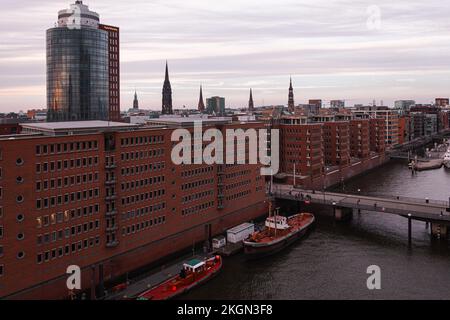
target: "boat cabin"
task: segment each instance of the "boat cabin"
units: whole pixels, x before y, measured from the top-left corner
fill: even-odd
[[[183,264],[183,269],[187,274],[192,273],[198,273],[203,271],[205,267],[206,263],[205,262],[198,259],[193,259],[188,262]]]
[[[289,224],[287,222],[287,218],[282,216],[271,216],[273,217],[268,217],[266,220],[265,225],[267,228],[281,230],[285,230],[290,228]]]

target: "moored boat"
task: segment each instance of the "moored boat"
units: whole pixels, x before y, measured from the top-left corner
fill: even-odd
[[[306,235],[315,222],[315,218],[313,214],[309,213],[300,213],[289,217],[280,216],[276,214],[272,216],[270,214],[265,223],[265,227],[260,231],[256,232],[244,241],[244,251],[247,256],[251,258],[257,258],[273,254],[283,249]]]
[[[222,267],[222,259],[220,256],[216,256],[203,261],[198,259],[194,259],[188,262],[183,264],[183,268],[179,274],[138,295],[137,300],[168,300],[185,293],[195,287],[206,282],[218,274]]]

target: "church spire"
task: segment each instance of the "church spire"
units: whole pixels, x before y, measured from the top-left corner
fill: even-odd
[[[170,81],[169,79],[168,62],[166,61],[165,79],[162,92],[162,114],[173,114],[172,103],[172,91]]]
[[[135,92],[133,104],[133,109],[139,109],[139,104],[136,90]]]
[[[200,94],[198,106],[198,111],[203,112],[205,111],[205,106],[203,98],[202,88],[202,84],[200,87]]]
[[[250,89],[250,95],[248,109],[250,111],[254,111],[254,104],[253,100],[252,89]]]
[[[292,76],[290,79],[289,95],[288,98],[288,109],[290,112],[294,112],[295,109],[294,96],[292,82]]]

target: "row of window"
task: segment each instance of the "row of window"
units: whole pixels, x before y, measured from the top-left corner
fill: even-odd
[[[209,202],[201,204],[188,208],[182,210],[182,214],[183,216],[199,213],[208,209],[209,208],[214,207],[214,201],[210,201],[212,202]]]
[[[128,196],[121,199],[122,205],[128,205],[157,198],[161,197],[165,195],[165,190],[163,189],[159,189],[161,190],[157,190],[140,194]]]
[[[181,187],[182,190],[188,190],[190,189],[199,187],[214,183],[214,179],[212,178],[213,179],[208,179],[200,180],[183,184]]]
[[[243,180],[245,181],[241,181],[233,184],[227,185],[225,189],[228,190],[234,189],[237,188],[251,184],[251,180]]]
[[[136,232],[143,231],[154,226],[160,225],[165,223],[166,222],[166,218],[165,216],[161,216],[161,217],[156,218],[149,220],[148,220],[135,224],[126,227],[122,227],[122,236],[124,236],[136,233]]]
[[[74,254],[84,249],[88,249],[89,247],[100,246],[100,236],[92,237],[88,239],[81,240],[70,245],[66,245],[63,247],[55,248],[51,250],[40,253],[37,254],[37,263],[39,264],[53,260],[57,258],[62,258],[64,255],[67,256],[70,254]]]
[[[97,198],[99,197],[99,188],[94,188],[96,189],[92,189],[64,194],[65,195],[60,195],[47,198],[37,199],[36,202],[36,209],[40,209],[58,206],[66,204],[73,202],[87,200]]]
[[[84,141],[82,142],[76,142],[68,143],[54,144],[36,145],[36,155],[56,154],[61,153],[73,152],[84,151],[97,150],[98,146],[97,141]]]
[[[203,167],[191,170],[188,170],[181,172],[181,177],[189,177],[196,176],[202,174],[213,172],[214,168],[213,166],[206,166],[208,167]]]
[[[244,170],[240,171],[227,174],[226,177],[228,179],[235,178],[240,176],[247,175],[251,173],[251,170]]]
[[[138,137],[122,138],[121,141],[121,145],[122,147],[126,147],[142,145],[151,144],[164,143],[164,136],[160,135],[162,136],[144,136]]]
[[[245,197],[251,193],[251,190],[246,190],[241,192],[240,192],[226,197],[227,200],[234,200],[239,199]]]
[[[185,203],[198,200],[209,196],[213,196],[214,194],[214,190],[207,190],[209,191],[204,191],[199,193],[191,194],[182,198],[182,203]]]
[[[96,221],[85,222],[84,224],[80,224],[76,226],[72,226],[63,230],[54,231],[51,233],[47,233],[43,235],[37,235],[37,245],[47,244],[51,242],[61,241],[62,239],[72,237],[95,230],[98,230],[100,226],[100,220],[94,220]]]
[[[89,173],[72,176],[61,177],[56,179],[52,179],[40,181],[36,181],[36,192],[44,191],[49,189],[53,189],[83,184],[97,182],[99,181],[99,172]]]
[[[36,163],[36,173],[45,173],[58,171],[71,169],[78,168],[85,168],[90,167],[97,166],[99,161],[98,156],[93,157],[88,157],[72,159],[54,161],[41,163]]]
[[[160,157],[164,155],[165,151],[164,149],[155,149],[151,150],[141,151],[129,152],[121,153],[121,161],[138,160],[147,159],[156,157]]]
[[[156,184],[164,183],[165,179],[165,176],[155,176],[157,177],[152,177],[144,179],[133,181],[126,182],[121,184],[121,190],[124,191],[134,190],[139,188],[142,187],[151,185]]]
[[[82,217],[92,216],[94,214],[98,214],[100,209],[99,204],[94,204],[80,208],[68,210],[54,214],[44,216],[40,217],[37,217],[37,227],[39,228],[43,227],[47,227],[51,224],[53,225],[81,218]]]
[[[122,213],[122,220],[127,220],[136,218],[150,214],[164,210],[166,208],[166,204],[167,203],[163,202],[161,203],[141,208],[139,208],[135,210],[131,210],[125,213]]]
[[[138,174],[163,170],[165,167],[165,162],[160,162],[162,163],[155,163],[135,166],[122,168],[121,171],[122,176]]]

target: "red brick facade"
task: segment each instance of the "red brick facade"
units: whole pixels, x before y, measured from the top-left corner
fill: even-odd
[[[350,137],[349,132],[349,122],[325,122],[323,126],[324,148],[325,164],[329,166],[347,166],[350,162],[350,146],[349,141]]]
[[[0,140],[1,159],[0,200],[0,297],[15,298],[61,298],[68,294],[66,286],[66,267],[76,264],[82,268],[83,289],[98,284],[99,278],[109,280],[185,248],[238,224],[255,218],[265,213],[267,208],[264,178],[260,176],[260,165],[174,165],[171,160],[171,129],[142,129],[130,131],[118,131],[59,137],[41,136]],[[221,129],[252,127],[262,124],[226,124]]]
[[[352,157],[363,159],[368,158],[370,155],[369,124],[369,119],[364,119],[362,120],[350,120],[350,152]]]

